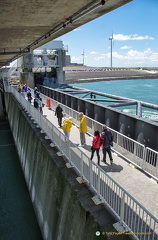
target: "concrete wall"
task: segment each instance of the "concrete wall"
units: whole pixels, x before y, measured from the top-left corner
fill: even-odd
[[[2,92],[0,90],[0,118],[3,118],[4,116],[4,96]]]
[[[122,112],[114,108],[105,106],[88,100],[83,99],[77,96],[73,96],[67,93],[61,92],[56,89],[52,89],[46,88],[42,86],[38,86],[38,87],[42,93],[71,108],[77,111],[82,111],[87,116],[101,123],[105,124],[111,128],[143,144],[147,147],[149,147],[157,151],[158,151],[158,122],[151,121],[137,116]]]
[[[11,128],[20,158],[21,164],[36,213],[43,236],[45,240],[99,240],[111,239],[111,235],[107,236],[102,234],[99,238],[95,234],[97,230],[103,232],[114,232],[115,230],[112,225],[115,221],[106,209],[103,204],[96,206],[91,198],[93,195],[91,190],[84,184],[79,184],[76,180],[77,174],[73,168],[68,169],[65,165],[65,161],[62,157],[57,155],[57,148],[50,148],[50,141],[45,139],[45,135],[36,126],[13,97],[10,93],[5,93],[5,97],[6,107]],[[118,236],[113,234],[113,239],[117,240]],[[128,239],[127,237],[119,236],[119,239]]]

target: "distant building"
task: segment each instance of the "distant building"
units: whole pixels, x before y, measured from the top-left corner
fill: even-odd
[[[75,66],[83,66],[82,62],[81,64],[77,63],[72,63],[71,60],[71,56],[70,55],[66,55],[66,66],[70,65]]]
[[[38,84],[42,84],[49,87],[57,87],[60,85],[65,83],[65,73],[63,70],[64,65],[65,67],[66,61],[66,51],[67,51],[62,42],[62,41],[58,40],[60,41],[52,41],[41,46],[33,51],[31,51],[23,56],[19,59],[18,60],[18,66],[21,70],[22,68],[21,77],[21,81],[26,83],[31,86],[33,86],[33,83]],[[28,80],[32,79],[31,82]]]

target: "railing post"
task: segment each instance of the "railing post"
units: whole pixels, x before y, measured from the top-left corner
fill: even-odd
[[[97,197],[100,198],[100,169],[98,167],[98,176],[97,189]]]
[[[89,184],[90,186],[93,185],[93,179],[92,166],[92,160],[89,159]]]
[[[134,141],[134,145],[133,158],[133,162],[135,160],[136,154],[136,143]]]
[[[121,203],[120,216],[120,224],[123,225],[124,213],[125,199],[125,192],[124,191],[122,192]]]
[[[81,153],[81,176],[83,180],[83,153]]]
[[[145,146],[144,145],[143,157],[144,163],[142,165],[142,169],[145,170],[146,169],[147,161],[146,156],[147,158],[147,150]]]
[[[71,151],[70,144],[71,144],[69,140],[68,142],[69,154],[69,159],[68,160],[70,164],[71,166],[72,164],[72,160],[71,162],[72,157],[71,156]]]

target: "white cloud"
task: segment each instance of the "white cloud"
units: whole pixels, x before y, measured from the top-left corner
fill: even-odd
[[[153,52],[150,48],[147,48],[147,49],[141,52],[136,50],[129,50],[126,54],[122,55],[116,52],[113,52],[113,58],[120,59],[135,61],[144,61],[144,60],[149,62],[151,61],[156,62],[154,61],[158,61],[158,54],[157,52]]]
[[[146,39],[150,40],[154,40],[154,38],[146,35],[147,36],[139,36],[138,34],[128,35],[118,34],[114,34],[113,36],[114,40],[120,41],[135,40],[148,40]]]
[[[93,55],[97,54],[97,52],[96,51],[92,51],[92,52],[89,53]]]
[[[155,66],[153,65],[157,66],[158,62],[158,52],[155,52],[149,48],[148,48],[143,51],[131,50],[133,49],[128,50],[126,53],[122,54],[118,52],[114,52],[112,53],[113,59],[113,66],[116,67],[138,67],[142,66],[143,67],[148,66],[146,67]],[[111,54],[109,53],[105,54],[102,54],[92,59],[93,58],[89,58],[89,61],[86,63],[89,63],[89,65],[100,66],[110,66],[110,60]]]
[[[79,27],[73,30],[74,31],[81,31],[81,27]]]
[[[80,62],[81,60],[81,58],[78,58],[74,56],[71,57],[71,62]]]
[[[125,45],[125,46],[120,47],[120,49],[129,49],[133,47],[129,46]]]
[[[106,58],[104,57],[106,56],[101,56],[99,57],[95,57],[94,60],[98,61]]]

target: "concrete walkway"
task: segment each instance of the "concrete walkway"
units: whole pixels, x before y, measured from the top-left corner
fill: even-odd
[[[113,158],[114,162],[112,166],[107,156],[107,164],[106,164],[101,161],[100,163],[100,167],[119,184],[128,192],[140,203],[150,212],[156,217],[158,218],[158,184],[151,179],[150,177],[143,173],[139,170],[130,166],[130,164],[126,162],[126,161],[119,157],[114,153],[113,154]],[[55,115],[55,113],[52,109],[48,109],[45,104],[45,106],[43,109],[43,115],[57,127],[58,127],[58,123],[57,118]],[[73,126],[70,133],[70,140],[76,144],[80,144],[80,136],[78,128],[74,125]],[[86,146],[84,147],[80,147],[86,154],[86,155],[90,157],[91,155],[91,147],[92,137],[87,134],[86,135]],[[93,160],[97,163],[97,158],[95,153]],[[100,158],[102,161],[102,151],[100,148]],[[63,130],[59,128],[60,132],[61,131]]]

